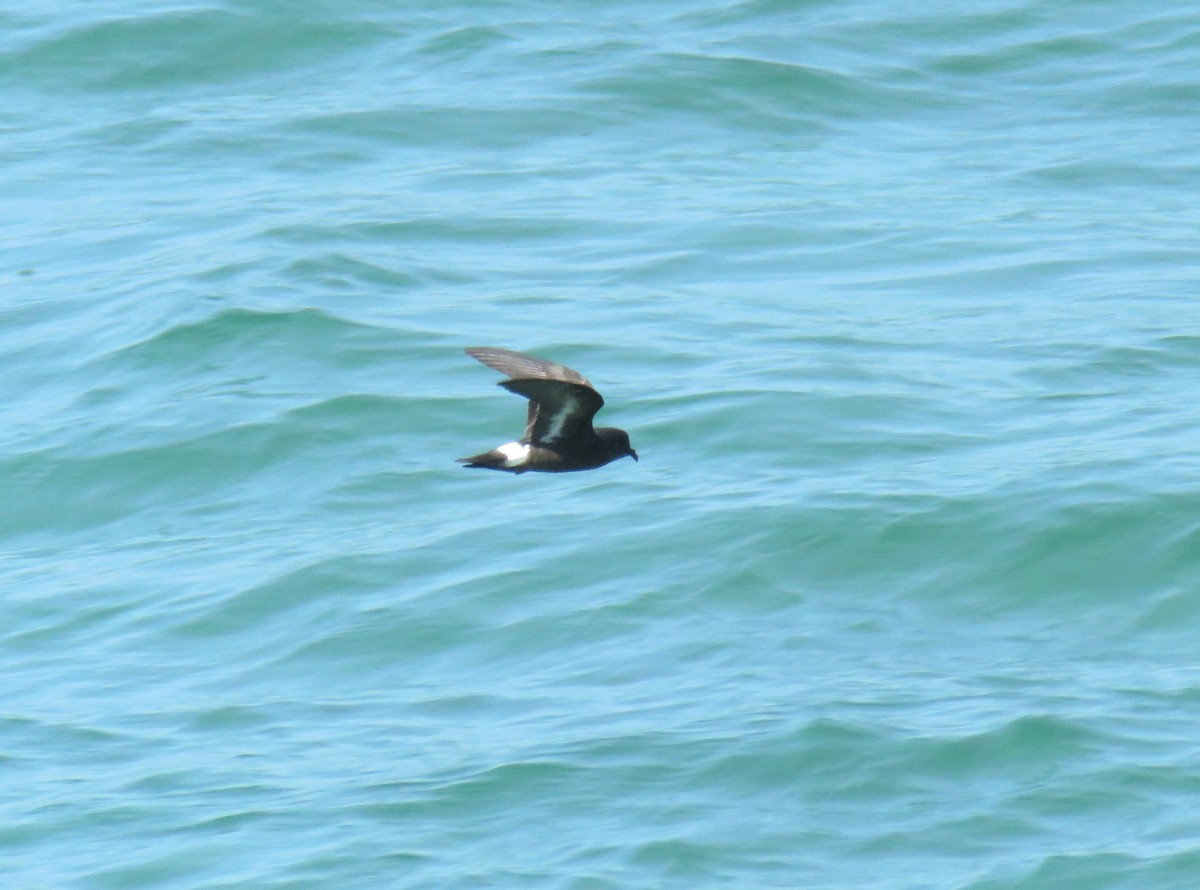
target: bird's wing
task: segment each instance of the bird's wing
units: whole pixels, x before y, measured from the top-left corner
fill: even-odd
[[[529,399],[525,438],[536,444],[552,444],[559,439],[593,435],[592,418],[604,404],[604,400],[587,379],[571,368],[516,351],[491,347],[473,347],[464,350],[480,362],[513,378],[498,384]]]
[[[577,384],[591,388],[591,383],[584,377],[573,369],[529,355],[510,350],[490,347],[472,347],[465,350],[470,355],[482,363],[515,379],[530,379],[553,380]]]
[[[556,380],[534,379],[514,379],[500,382],[501,386],[530,400],[530,409],[526,437],[535,445],[552,446],[560,440],[579,438],[590,439],[595,435],[591,420],[603,404],[602,396],[589,386]]]

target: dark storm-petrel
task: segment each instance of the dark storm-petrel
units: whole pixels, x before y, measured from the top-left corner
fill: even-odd
[[[587,379],[572,369],[532,356],[500,348],[475,347],[464,350],[480,362],[513,378],[497,384],[529,400],[526,430],[522,439],[458,461],[472,468],[485,468],[516,473],[530,472],[563,472],[594,469],[626,456],[639,460],[627,433],[621,429],[593,426],[593,418],[605,402]]]

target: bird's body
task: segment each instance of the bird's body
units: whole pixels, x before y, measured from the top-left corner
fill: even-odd
[[[497,384],[529,400],[526,431],[522,439],[458,461],[471,468],[485,468],[510,472],[565,472],[597,468],[625,456],[637,457],[626,432],[615,428],[594,428],[591,421],[605,402],[587,379],[572,369],[536,357],[505,349],[478,347],[464,350],[473,358],[511,377]]]

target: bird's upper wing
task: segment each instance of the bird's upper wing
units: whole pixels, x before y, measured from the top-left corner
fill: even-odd
[[[482,363],[515,379],[531,379],[554,380],[578,384],[591,388],[591,383],[574,369],[529,355],[507,349],[488,347],[470,347],[465,352]]]
[[[605,402],[586,378],[573,369],[532,356],[506,349],[487,347],[466,348],[467,353],[481,362],[513,378],[498,384],[530,400],[525,437],[538,445],[551,445],[558,439],[593,435],[592,419]]]

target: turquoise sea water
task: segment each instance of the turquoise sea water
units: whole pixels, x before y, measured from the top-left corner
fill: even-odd
[[[1037,888],[1192,888],[1200,869],[1200,13],[1187,4],[782,2],[165,3],[65,0],[0,10],[0,881],[5,888]],[[474,344],[522,349],[580,368],[608,399],[600,421],[628,429],[641,456],[588,474],[519,477],[462,469],[452,461],[518,435],[525,407],[460,350]]]

